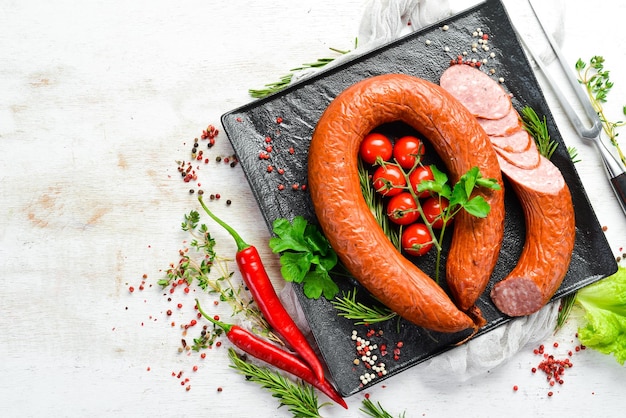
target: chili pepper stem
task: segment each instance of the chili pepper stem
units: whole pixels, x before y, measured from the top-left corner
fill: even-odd
[[[198,196],[198,200],[206,213],[217,223],[227,231],[228,231],[235,241],[239,252],[240,251],[250,247],[232,227],[223,221],[210,211],[204,202],[202,196]]]
[[[227,333],[231,330],[232,326],[230,325],[217,320],[211,317],[202,309],[198,299],[195,299],[197,309],[202,316],[209,321],[222,329]]]

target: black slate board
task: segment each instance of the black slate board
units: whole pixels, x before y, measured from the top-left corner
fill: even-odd
[[[409,35],[364,55],[291,86],[279,93],[224,114],[222,120],[225,131],[234,148],[269,228],[276,218],[292,219],[299,214],[312,222],[316,221],[308,193],[300,188],[293,190],[292,185],[306,185],[308,144],[318,119],[332,99],[347,87],[364,78],[386,73],[406,73],[438,83],[440,74],[463,50],[468,52],[467,58],[489,58],[482,70],[496,69],[496,76],[504,79],[503,86],[512,94],[514,106],[519,110],[527,105],[546,117],[551,136],[560,144],[552,160],[561,170],[571,190],[576,212],[576,242],[571,264],[566,277],[554,298],[559,298],[615,272],[617,265],[560,135],[552,115],[526,56],[517,39],[505,9],[499,0],[489,0],[449,19]],[[333,380],[342,395],[347,396],[447,350],[467,337],[467,333],[443,334],[429,331],[402,320],[395,319],[368,327],[340,317],[328,300],[307,300],[299,286],[295,286],[298,299]],[[511,319],[496,310],[488,296],[491,287],[514,267],[523,246],[525,230],[524,219],[517,197],[511,192],[506,192],[506,206],[505,238],[497,265],[488,288],[478,303],[488,323],[479,333],[485,333]],[[364,386],[358,378],[367,371],[362,362],[356,366],[355,342],[350,338],[354,329],[364,338],[369,329],[376,333],[369,338],[378,345],[376,352],[385,365],[387,373]],[[358,289],[358,300],[371,305],[367,292],[354,281],[338,278],[337,282],[343,292]],[[471,52],[471,44],[478,41],[472,32],[479,28],[488,36],[489,51]],[[392,136],[406,133],[409,128],[400,124],[391,124],[380,128]],[[432,271],[432,256],[418,261],[419,266],[427,272]],[[270,138],[272,148],[269,159],[259,158],[267,145],[266,138]],[[398,358],[393,359],[397,342],[402,342]],[[275,168],[268,173],[268,165]]]

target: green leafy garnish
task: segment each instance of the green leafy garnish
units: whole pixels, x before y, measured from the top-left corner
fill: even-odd
[[[501,188],[497,180],[493,179],[483,178],[477,166],[472,168],[462,175],[458,182],[451,188],[448,181],[448,176],[433,165],[429,166],[433,174],[434,180],[422,181],[417,187],[417,192],[429,191],[437,194],[441,200],[442,197],[449,201],[448,207],[442,212],[441,217],[443,221],[443,226],[439,232],[439,236],[437,236],[429,222],[425,222],[435,242],[436,252],[435,281],[439,283],[440,268],[442,248],[442,244],[447,225],[453,217],[463,209],[475,217],[483,218],[487,216],[490,211],[490,204],[480,195],[472,196],[473,188],[482,187],[497,190]],[[415,201],[418,202],[418,208],[421,213],[422,210],[418,199],[414,196]]]
[[[280,343],[281,339],[271,331],[269,325],[247,291],[242,281],[237,282],[233,280],[234,273],[229,267],[229,263],[234,260],[218,255],[215,249],[216,243],[207,226],[201,222],[200,214],[193,210],[184,215],[184,220],[181,225],[182,230],[189,233],[191,237],[187,248],[179,250],[179,257],[177,263],[171,263],[165,272],[165,278],[159,279],[157,283],[164,289],[178,284],[182,279],[188,286],[195,282],[202,290],[218,296],[220,301],[230,305],[234,315],[240,314],[250,321],[253,332],[266,337],[273,341]],[[213,333],[206,333],[202,337],[195,339],[192,349],[196,351],[211,346],[215,337]]]
[[[335,60],[337,58],[321,58],[312,63],[306,63],[296,68],[291,69],[289,73],[282,77],[281,77],[279,81],[266,84],[263,89],[249,89],[250,96],[254,98],[263,98],[280,91],[290,85],[296,72],[307,69],[314,68],[320,68],[325,66]],[[343,55],[351,52],[348,50],[341,50],[334,48],[330,48],[330,50],[338,54]],[[355,49],[357,44],[358,40],[355,40]]]
[[[616,273],[593,284],[580,289],[576,296],[576,301],[585,311],[584,319],[588,322],[578,328],[578,338],[587,347],[608,355],[612,354],[622,366],[626,361],[626,267],[620,267]]]
[[[317,396],[313,387],[299,381],[295,382],[287,378],[282,374],[269,368],[256,365],[246,361],[236,353],[234,349],[230,348],[228,354],[231,361],[231,367],[235,369],[241,374],[245,376],[246,380],[257,383],[263,388],[269,390],[272,394],[272,396],[278,399],[281,407],[285,405],[294,417],[311,418],[318,418],[321,416],[319,412],[320,408],[326,404],[319,405]]]
[[[606,103],[608,95],[614,84],[610,79],[610,72],[604,68],[605,60],[602,56],[593,56],[587,63],[580,59],[576,62],[575,67],[578,74],[578,79],[585,89],[591,101],[593,106],[600,118],[604,131],[607,135],[615,148],[623,164],[626,164],[626,157],[622,151],[617,141],[618,132],[617,128],[624,126],[626,122],[622,121],[613,122],[609,121],[604,112],[603,103]],[[626,104],[622,109],[622,113],[626,116]]]
[[[383,408],[379,402],[375,404],[367,397],[365,397],[362,402],[363,408],[359,409],[367,415],[374,418],[393,418],[393,416]],[[405,413],[404,411],[398,418],[405,418]]]
[[[540,154],[549,159],[550,159],[558,146],[558,143],[551,139],[548,129],[546,117],[545,115],[541,119],[537,114],[534,109],[526,105],[522,110],[523,121],[525,128],[535,140]]]
[[[360,185],[363,196],[371,212],[372,213],[385,234],[395,247],[400,251],[400,235],[397,229],[392,228],[389,218],[386,214],[383,200],[379,194],[375,190],[370,180],[368,171],[364,166],[362,161],[359,158],[358,168]]]
[[[483,218],[487,216],[490,211],[490,206],[481,195],[471,197],[475,187],[483,187],[495,190],[499,190],[500,186],[496,179],[483,178],[477,166],[472,168],[466,172],[452,188],[449,187],[447,175],[433,165],[429,167],[433,173],[434,180],[421,182],[417,187],[418,192],[431,191],[448,200],[450,204],[443,215],[444,224],[455,216],[459,211],[464,210],[476,217]]]
[[[331,277],[329,272],[338,264],[338,257],[321,231],[314,225],[310,224],[301,216],[296,216],[291,223],[288,219],[280,218],[274,221],[273,226],[274,237],[270,238],[269,245],[273,252],[280,254],[281,274],[287,282],[302,283],[304,292],[308,298],[317,299],[322,295],[329,300],[333,299],[340,290]]]
[[[368,306],[356,300],[357,291],[356,288],[354,290],[334,299],[331,302],[334,307],[339,311],[339,315],[348,319],[356,320],[355,325],[366,324],[370,324],[382,322],[395,318],[397,314],[388,308],[381,305],[379,306]]]
[[[560,303],[560,307],[558,312],[556,325],[555,328],[555,333],[562,328],[570,314],[575,304],[576,298],[576,293],[571,293],[561,298]]]

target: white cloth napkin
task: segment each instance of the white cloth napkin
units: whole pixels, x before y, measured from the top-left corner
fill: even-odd
[[[525,346],[545,339],[554,329],[559,308],[559,301],[546,305],[540,312],[529,316],[515,319],[460,346],[439,355],[417,366],[444,378],[463,381],[484,373],[505,362]],[[369,0],[365,6],[358,37],[359,43],[357,50],[340,57],[331,64],[333,65],[392,41],[405,34],[427,26],[474,5],[476,1],[462,0]],[[505,0],[504,2],[511,19],[526,41],[531,44],[543,60],[549,62],[554,56],[527,2],[516,0]],[[564,0],[551,0],[534,3],[551,32],[552,36],[560,43],[563,39]],[[290,285],[286,285],[280,295],[287,308],[292,314],[300,328],[310,333],[310,330]],[[295,75],[294,82],[319,70],[307,69]]]

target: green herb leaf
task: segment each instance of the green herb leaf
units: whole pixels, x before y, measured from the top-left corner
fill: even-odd
[[[587,65],[583,60],[579,58],[575,65],[578,75],[578,80],[585,89],[590,100],[599,117],[602,124],[604,133],[607,135],[615,149],[622,163],[626,165],[626,157],[622,151],[617,139],[618,133],[616,129],[626,124],[622,121],[613,122],[608,120],[603,108],[603,103],[607,102],[609,92],[614,87],[614,83],[610,79],[610,72],[604,68],[605,61],[602,56],[593,56]],[[623,106],[623,111],[626,116],[626,106]]]
[[[291,223],[288,219],[280,218],[273,223],[273,231],[277,236],[270,239],[269,245],[273,252],[278,253],[288,250],[304,252],[309,252],[309,247],[307,241],[305,238],[305,232],[307,224],[306,220],[302,217],[295,217]]]
[[[377,323],[386,321],[393,318],[397,317],[397,314],[386,307],[381,305],[379,306],[375,305],[369,306],[357,301],[357,290],[355,287],[353,291],[345,293],[341,297],[337,297],[330,303],[339,311],[339,315],[348,319],[355,320],[355,325]]]
[[[280,270],[284,280],[288,282],[301,283],[310,269],[312,263],[310,254],[304,253],[306,254],[290,252],[285,252],[281,254],[280,259],[281,268]]]
[[[305,296],[312,299],[318,299],[323,295],[325,299],[332,300],[339,291],[337,284],[332,280],[327,270],[319,266],[314,270],[308,272],[305,277],[303,289]]]
[[[480,218],[485,218],[489,214],[490,210],[490,206],[488,202],[481,196],[476,196],[463,204],[463,209],[465,210],[473,216]]]
[[[379,402],[375,404],[367,397],[362,400],[363,408],[359,409],[367,415],[373,418],[393,418],[393,416],[383,408]],[[402,418],[406,417],[404,411],[398,418]]]
[[[433,175],[434,180],[426,180],[421,182],[417,187],[418,192],[430,191],[443,197],[450,200],[452,194],[452,190],[448,183],[448,178],[447,174],[441,171],[434,165],[429,166]]]
[[[281,77],[279,81],[269,83],[265,84],[264,88],[258,89],[249,89],[248,92],[254,98],[263,98],[280,91],[286,88],[292,82],[295,72],[311,68],[320,68],[325,66],[335,60],[337,58],[321,58],[312,63],[306,63],[296,68],[290,69],[291,72]],[[330,48],[331,51],[341,55],[349,53],[350,51],[335,49],[337,48]],[[359,40],[355,39],[355,49]]]
[[[253,382],[270,391],[273,397],[279,400],[280,406],[286,406],[294,417],[309,418],[320,418],[319,410],[324,405],[319,405],[315,389],[311,386],[300,381],[295,382],[287,378],[282,374],[269,368],[260,366],[247,362],[236,353],[234,349],[230,348],[228,354],[231,361],[231,367],[237,370],[240,374],[244,375],[247,381]]]
[[[326,238],[316,226],[308,223],[304,217],[298,216],[290,222],[283,218],[275,220],[273,224],[273,231],[276,236],[270,239],[269,245],[274,253],[280,253],[281,273],[286,281],[298,283],[302,283],[304,291],[307,297],[316,299],[323,295],[326,299],[331,299],[338,293],[339,289],[330,276],[329,272],[338,264],[338,258],[336,252],[332,249]]]
[[[304,237],[309,248],[312,252],[321,254],[322,256],[326,256],[329,252],[330,247],[327,240],[321,231],[316,227],[314,225],[308,224],[305,229]]]
[[[525,128],[535,141],[540,154],[549,159],[550,159],[558,146],[558,143],[551,139],[548,129],[546,117],[540,118],[534,110],[530,106],[525,106],[522,110],[523,121]]]

